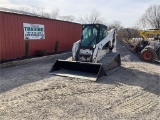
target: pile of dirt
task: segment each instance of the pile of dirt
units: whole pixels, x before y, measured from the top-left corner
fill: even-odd
[[[116,39],[115,48],[112,50],[115,52],[120,53],[121,57],[121,61],[124,62],[141,62],[139,54],[133,53],[127,49],[125,45],[121,43],[123,42],[122,41],[118,39],[117,41]]]

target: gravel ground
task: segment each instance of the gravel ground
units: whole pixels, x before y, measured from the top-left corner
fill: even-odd
[[[44,120],[63,119],[61,120],[70,119],[105,119],[144,119],[144,120],[148,119],[159,120],[160,118],[160,67],[158,64],[154,64],[141,62],[138,56],[128,51],[118,40],[116,46],[114,50],[121,54],[122,63],[122,67],[118,70],[114,72],[107,76],[102,77],[96,82],[92,82],[88,80],[78,79],[65,77],[53,76],[48,74],[49,71],[55,59],[48,60],[29,63],[27,64],[9,68],[0,69],[0,75],[1,73],[0,82],[0,120]],[[63,55],[59,58],[64,59],[68,58],[71,54],[69,52],[66,56]]]

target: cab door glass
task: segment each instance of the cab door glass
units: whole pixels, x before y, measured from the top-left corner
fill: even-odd
[[[98,31],[97,30],[94,26],[88,26],[84,28],[82,33],[81,46],[92,46],[93,47],[95,45]]]
[[[104,39],[108,34],[107,29],[102,27],[100,29],[99,39],[97,40],[97,44],[98,43]]]

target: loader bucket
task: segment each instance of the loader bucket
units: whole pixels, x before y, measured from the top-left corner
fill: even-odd
[[[77,78],[87,79],[89,80],[96,81],[97,79],[98,78],[104,75],[104,70],[103,72],[102,64],[98,63],[91,63],[83,62],[73,61],[61,60],[57,60],[52,67],[50,71],[50,74],[58,75],[59,76],[63,76]]]

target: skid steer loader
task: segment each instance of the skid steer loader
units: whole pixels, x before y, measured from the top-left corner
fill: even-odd
[[[112,51],[116,38],[116,30],[114,29],[109,30],[111,31],[107,31],[107,26],[100,24],[85,24],[83,25],[82,26],[82,34],[81,39],[73,44],[72,53],[72,59],[71,61],[67,60],[57,60],[52,67],[50,71],[50,75],[51,74],[62,76],[73,77],[78,78],[87,79],[95,81],[100,77],[104,75],[107,75],[108,72],[114,68],[119,68],[121,64],[120,54],[114,53]]]

